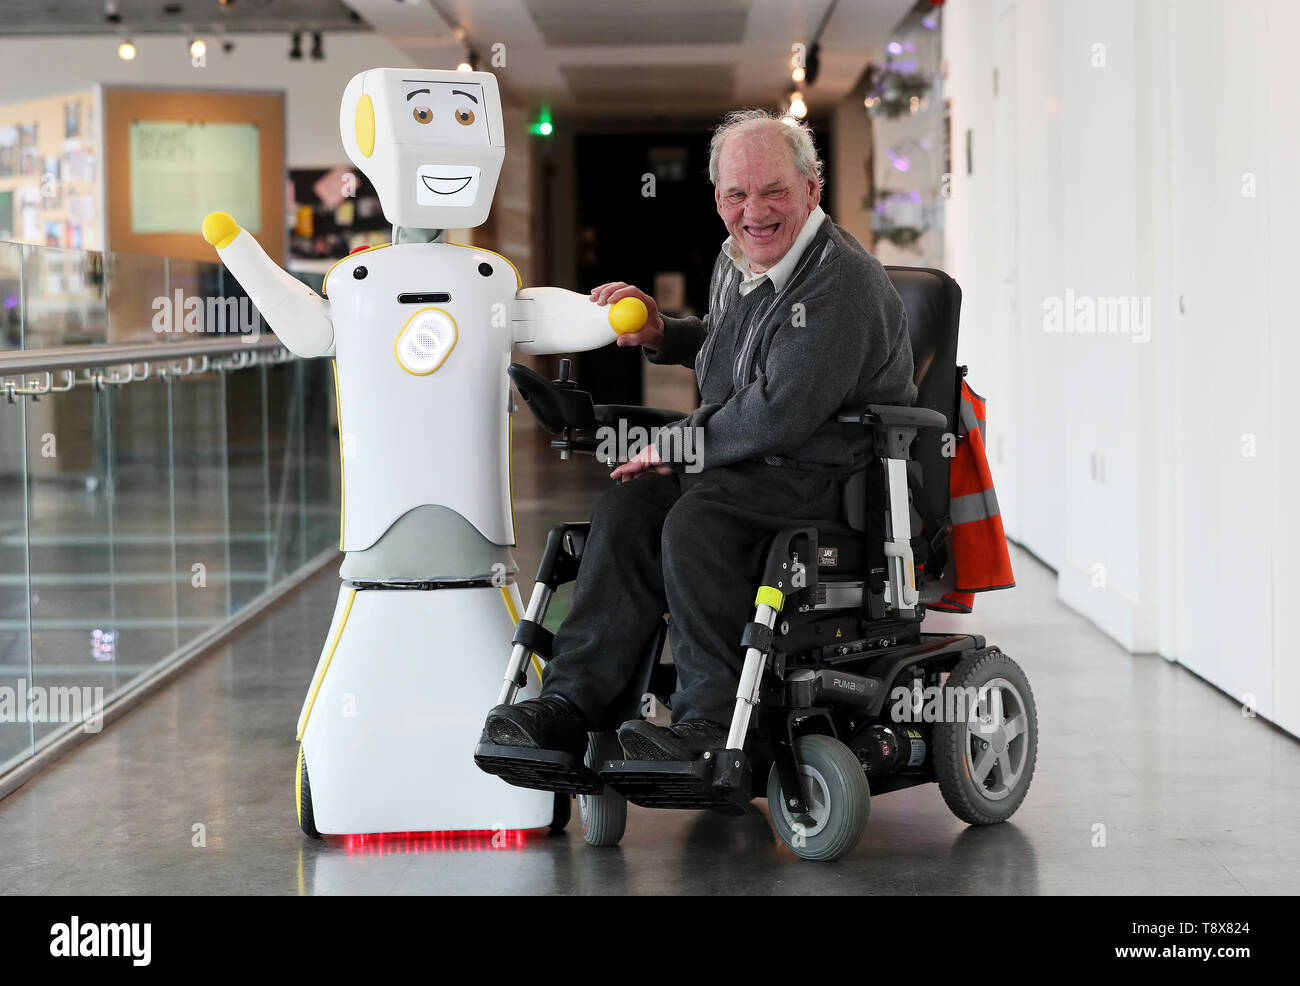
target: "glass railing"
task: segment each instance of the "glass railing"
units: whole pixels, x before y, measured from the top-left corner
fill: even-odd
[[[212,325],[210,299],[238,302],[243,294],[218,264],[0,243],[0,777],[72,730],[95,731],[98,712],[177,659],[187,647],[319,560],[338,540],[339,482],[330,361],[294,359],[253,316],[238,327]]]

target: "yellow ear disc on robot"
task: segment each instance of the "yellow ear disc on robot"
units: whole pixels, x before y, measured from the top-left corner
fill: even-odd
[[[358,100],[354,113],[354,126],[355,136],[359,151],[364,157],[368,158],[373,154],[375,143],[375,116],[373,102],[368,94],[363,94]]]
[[[209,244],[219,249],[226,247],[238,234],[241,228],[230,214],[224,212],[216,211],[207,215],[202,224],[202,232],[205,239]]]
[[[608,321],[617,334],[627,334],[640,331],[645,325],[648,315],[647,307],[641,300],[635,297],[626,297],[611,305],[608,314]]]

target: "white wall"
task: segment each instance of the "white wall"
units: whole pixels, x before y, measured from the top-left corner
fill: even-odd
[[[0,39],[0,105],[84,89],[95,83],[218,88],[281,89],[286,92],[288,120],[288,166],[292,168],[327,167],[346,163],[338,132],[339,99],[347,82],[356,72],[375,67],[410,67],[410,59],[380,36],[369,32],[343,32],[324,35],[325,60],[288,60],[290,41],[287,35],[236,35],[234,52],[226,56],[210,36],[205,68],[192,67],[183,36],[143,36],[135,38],[139,55],[130,63],[117,57],[117,39],[106,37]],[[309,51],[309,36],[303,42]]]
[[[1300,324],[1285,288],[1300,273],[1300,193],[1292,185],[1300,167],[1300,108],[1295,65],[1300,43],[1300,9],[1284,0],[1235,5],[1224,0],[1013,0],[973,0],[944,7],[944,48],[952,110],[954,190],[946,218],[946,265],[965,290],[962,351],[974,387],[990,398],[990,448],[1008,532],[1058,571],[1059,596],[1132,651],[1158,651],[1257,706],[1259,713],[1300,735],[1300,655],[1285,646],[1285,621],[1300,584],[1292,558],[1300,544],[1300,468],[1285,441],[1293,408],[1290,368],[1300,364]],[[1045,303],[1073,299],[1131,299],[1112,316],[1149,314],[1149,334],[1111,319],[1108,332],[1049,332]],[[965,174],[966,129],[973,130],[974,174]]]

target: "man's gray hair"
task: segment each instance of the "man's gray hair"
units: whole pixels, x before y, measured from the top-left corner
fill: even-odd
[[[722,148],[728,138],[740,132],[755,129],[769,130],[773,127],[782,135],[790,151],[797,170],[803,177],[816,179],[820,188],[824,184],[823,163],[817,154],[811,128],[803,121],[787,122],[788,117],[760,108],[730,111],[714,131],[710,143],[709,166],[709,177],[712,184],[717,185],[719,178],[719,161]]]

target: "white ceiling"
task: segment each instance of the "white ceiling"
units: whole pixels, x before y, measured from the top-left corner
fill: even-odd
[[[530,105],[548,101],[557,110],[596,115],[702,115],[741,105],[775,105],[789,89],[791,44],[810,40],[832,0],[414,0],[345,0],[367,23],[420,65],[452,67],[464,54],[453,28],[462,28],[480,57],[480,67],[496,71],[508,96]],[[888,40],[888,34],[914,5],[914,0],[839,0],[821,37],[820,73],[815,86],[803,90],[813,110],[843,97]],[[505,67],[489,65],[493,44],[504,44]]]

